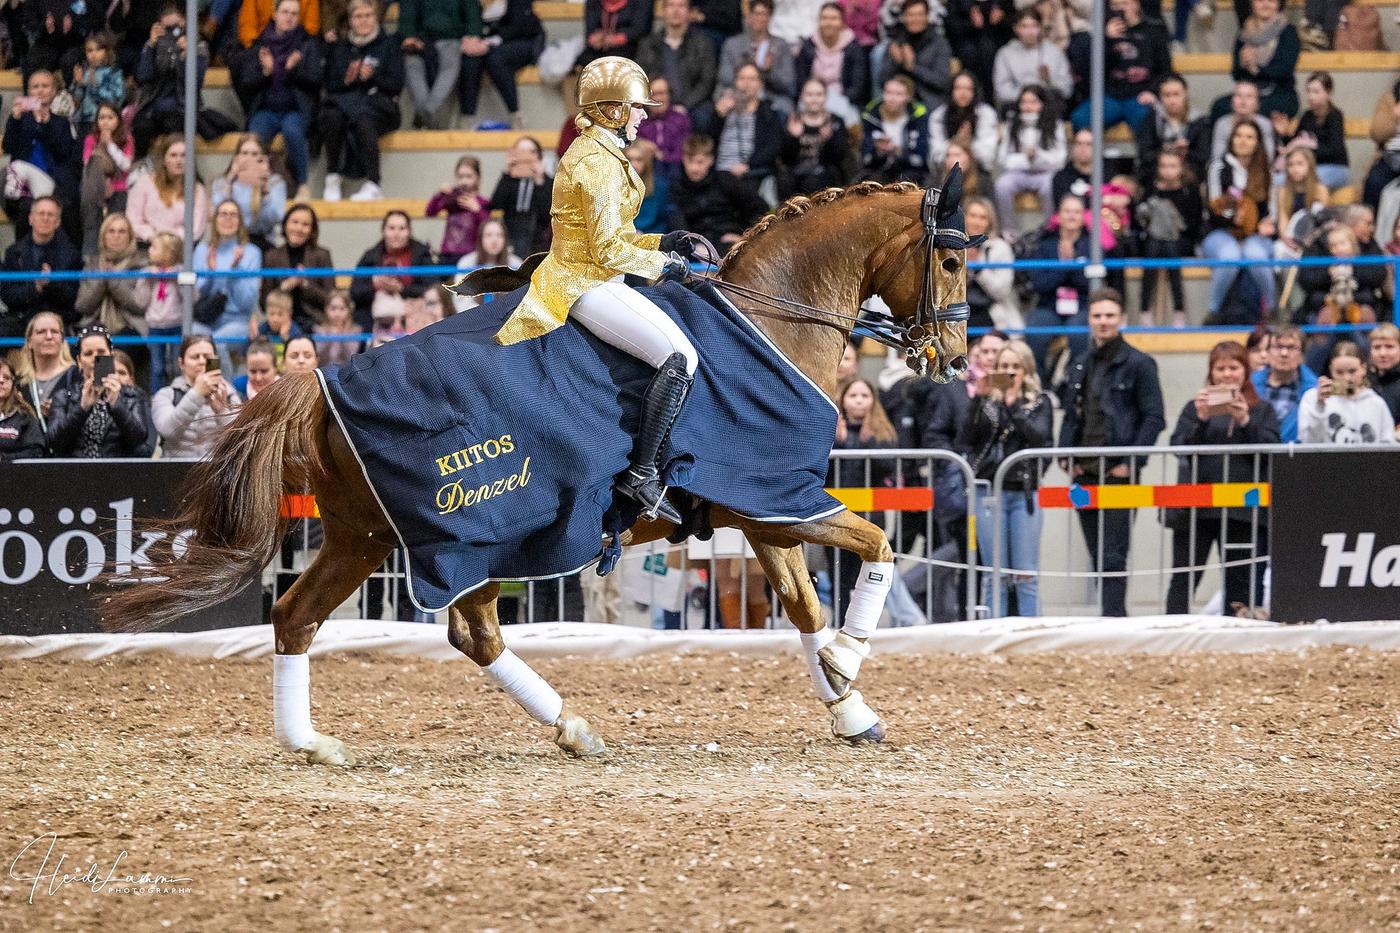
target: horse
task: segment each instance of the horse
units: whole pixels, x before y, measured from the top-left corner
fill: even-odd
[[[279,380],[249,401],[187,481],[178,526],[196,531],[184,558],[161,569],[165,581],[122,589],[98,609],[108,631],[148,631],[237,594],[272,559],[289,527],[279,509],[283,494],[314,492],[325,530],[319,554],[271,610],[274,639],[274,733],[283,749],[303,753],[312,764],[352,765],[355,755],[338,739],[315,731],[310,722],[308,650],[323,621],[387,558],[398,542],[312,374]],[[966,266],[962,249],[940,245],[961,235],[960,179],[951,175],[942,189],[868,182],[791,199],[753,225],[732,245],[714,277],[715,286],[737,297],[735,303],[827,396],[836,397],[837,367],[864,302],[878,292],[892,313],[870,325],[885,343],[905,347],[913,367],[946,382],[966,369]],[[883,530],[847,510],[802,524],[774,525],[714,508],[710,523],[742,530],[800,637],[814,689],[830,711],[833,735],[853,743],[882,742],[886,730],[853,685],[892,580],[894,554]],[[583,758],[605,753],[607,747],[588,722],[503,643],[496,607],[500,584],[490,582],[461,597],[449,609],[448,640],[489,674],[538,722],[555,730],[554,741],[567,754]],[[835,635],[826,625],[801,549],[804,544],[851,550],[863,560],[861,577],[851,595],[844,627]],[[623,545],[655,541],[672,530],[667,522],[642,519],[622,536]]]

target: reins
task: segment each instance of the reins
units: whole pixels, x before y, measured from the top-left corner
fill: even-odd
[[[951,236],[967,242],[967,234],[961,230],[939,228],[937,224],[942,188],[925,189],[917,225],[922,228],[918,240],[911,245],[922,254],[923,266],[919,294],[911,324],[906,324],[888,314],[866,310],[853,315],[770,294],[759,289],[726,281],[711,273],[695,274],[717,288],[798,320],[842,329],[848,332],[859,325],[878,343],[904,352],[910,366],[922,374],[927,372],[929,350],[934,348],[942,359],[948,355],[938,333],[939,324],[966,321],[970,315],[970,306],[965,302],[945,308],[939,306],[934,253],[940,237]],[[872,293],[879,295],[905,269],[912,257],[902,247],[903,259],[888,275],[879,275],[891,259],[881,259],[872,274],[878,283]],[[718,255],[706,240],[710,255]],[[747,313],[760,313],[754,308],[743,308]]]

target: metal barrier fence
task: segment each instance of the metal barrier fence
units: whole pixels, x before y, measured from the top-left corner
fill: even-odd
[[[1041,599],[1038,614],[1045,614],[1043,596],[1053,592],[1068,613],[1085,605],[1085,591],[1076,594],[1071,581],[1082,580],[1092,591],[1091,614],[1125,614],[1132,578],[1155,576],[1157,611],[1181,613],[1192,611],[1198,579],[1207,572],[1223,577],[1222,610],[1229,615],[1234,601],[1251,613],[1264,604],[1269,549],[1270,470],[1274,456],[1304,456],[1314,453],[1395,453],[1394,445],[1317,445],[1273,444],[1146,447],[1050,448],[1019,451],[1001,462],[984,500],[991,515],[991,552],[986,594],[993,616],[1004,615],[1011,584],[1030,582],[1032,595]],[[1009,526],[1015,523],[1013,495],[1035,506],[1039,523],[1060,524],[1038,535],[1033,567],[1007,553],[1018,544]],[[1156,532],[1156,566],[1131,568],[1135,511],[1154,508],[1161,513]],[[1026,478],[1025,465],[1034,472],[1034,493],[1007,485],[1012,477]],[[1064,557],[1063,569],[1042,569],[1039,558],[1048,553]],[[1085,547],[1076,544],[1071,512],[1076,512]],[[1151,534],[1138,527],[1137,545],[1151,545]],[[1087,556],[1087,568],[1074,569],[1074,554]],[[1057,593],[1039,583],[1064,580]],[[1054,470],[1062,475],[1061,485],[1048,484]],[[1207,559],[1212,545],[1219,549],[1216,561]],[[1051,547],[1063,534],[1064,548]]]
[[[977,613],[975,478],[965,458],[944,449],[834,450],[831,456],[833,483],[828,490],[852,511],[874,519],[892,539],[901,571],[889,603],[896,624],[971,618]],[[502,621],[623,621],[623,608],[635,603],[654,607],[654,625],[673,628],[776,627],[787,618],[738,531],[720,528],[713,541],[671,545],[664,541],[626,549],[616,572],[599,579],[590,566],[576,576],[554,580],[502,584]],[[296,522],[290,535],[263,575],[266,608],[291,585],[319,548],[321,538],[312,496],[285,497],[282,513]],[[399,549],[361,585],[352,606],[363,617],[380,618],[386,608],[391,619],[433,621],[411,605],[404,582],[403,553]],[[860,558],[840,550],[808,547],[808,563],[818,575],[823,602],[835,620],[841,618],[848,588],[841,581],[854,581]]]

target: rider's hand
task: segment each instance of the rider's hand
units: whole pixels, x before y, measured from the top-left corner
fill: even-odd
[[[689,262],[673,251],[668,255],[662,272],[657,281],[661,282],[674,280],[683,282],[690,276],[690,267]]]
[[[674,253],[689,261],[695,259],[697,251],[697,247],[694,241],[690,239],[687,231],[674,231],[662,235],[658,248],[662,252],[668,254]]]

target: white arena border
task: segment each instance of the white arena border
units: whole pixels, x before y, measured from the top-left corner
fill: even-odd
[[[1400,651],[1400,622],[1379,622],[1291,625],[1208,616],[1159,616],[1127,619],[1063,618],[985,620],[884,630],[873,636],[877,652],[905,654],[939,653],[1004,654],[1047,652],[1178,654],[1188,652],[1239,652],[1290,651],[1335,646]],[[794,630],[756,631],[660,631],[620,625],[554,622],[502,626],[506,642],[517,654],[529,659],[569,657],[619,659],[661,654],[728,653],[749,656],[798,655],[799,643]],[[257,658],[273,653],[272,628],[267,624],[193,633],[71,634],[40,636],[0,636],[0,659],[49,658],[71,660],[96,660],[122,656],[164,654],[194,659]],[[323,625],[310,650],[313,656],[356,651],[446,661],[463,657],[448,643],[445,625],[357,620],[331,620]]]

